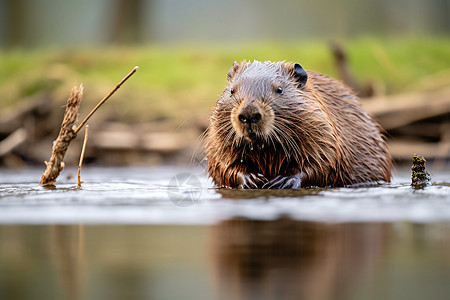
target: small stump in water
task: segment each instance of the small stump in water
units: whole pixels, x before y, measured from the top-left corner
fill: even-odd
[[[425,165],[426,161],[424,157],[416,155],[413,156],[412,177],[412,181],[411,185],[415,188],[422,188],[431,184],[430,183],[431,178],[429,174],[425,169]]]

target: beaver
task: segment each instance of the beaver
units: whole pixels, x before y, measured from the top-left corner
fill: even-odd
[[[234,188],[289,188],[312,187],[336,187],[353,185],[361,183],[378,183],[390,181],[392,164],[391,158],[379,127],[362,107],[354,93],[338,81],[320,73],[306,70],[298,63],[259,61],[248,62],[244,60],[240,64],[235,62],[228,73],[228,84],[218,100],[210,118],[210,125],[205,133],[207,170],[216,186]]]

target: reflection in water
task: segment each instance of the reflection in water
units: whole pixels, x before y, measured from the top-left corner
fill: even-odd
[[[56,264],[67,299],[74,300],[82,299],[84,278],[83,273],[83,267],[85,258],[84,247],[85,240],[84,235],[84,225],[75,225],[73,226],[51,226],[48,228],[50,235],[53,260]]]
[[[233,189],[223,188],[221,189],[217,189],[217,191],[223,198],[236,200],[249,199],[261,198],[270,199],[276,197],[282,198],[293,197],[297,197],[314,196],[319,195],[321,191],[326,190],[333,190],[330,188],[326,189],[322,188],[313,188],[291,189]]]
[[[286,218],[271,221],[259,221],[244,219],[237,219],[225,221],[213,228],[212,234],[216,279],[221,299],[346,299],[347,293],[366,277],[371,275],[384,254],[386,242],[384,224],[330,224],[296,221]]]
[[[229,219],[213,226],[96,226],[76,225],[26,226],[20,225],[0,226],[0,299],[196,299],[318,299],[362,299],[366,300],[385,299],[447,299],[450,292],[448,281],[450,277],[450,223],[417,224],[411,223],[327,223],[295,221],[285,217],[274,220]]]

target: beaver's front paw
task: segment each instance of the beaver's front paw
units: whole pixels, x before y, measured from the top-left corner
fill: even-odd
[[[272,179],[266,183],[261,187],[264,189],[296,189],[301,187],[302,178],[302,174],[297,174],[288,176],[279,175],[277,176]]]
[[[238,187],[245,189],[257,189],[262,188],[266,183],[267,185],[268,181],[265,177],[264,175],[260,174],[261,173],[256,174],[250,173],[252,174],[243,174],[241,175],[242,179],[242,184]]]

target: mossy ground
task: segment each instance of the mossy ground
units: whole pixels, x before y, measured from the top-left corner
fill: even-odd
[[[420,188],[429,185],[431,180],[430,174],[427,172],[425,167],[426,161],[424,157],[416,155],[414,155],[412,161],[413,159],[412,172],[412,178],[411,176],[412,181],[411,185],[414,187],[418,187]]]
[[[328,42],[309,42],[307,43],[267,43],[221,47],[217,46],[162,46],[110,47],[91,49],[86,48],[58,50],[5,50],[0,52],[0,109],[16,104],[31,95],[44,91],[52,94],[58,105],[64,105],[72,86],[81,83],[85,85],[85,99],[82,108],[88,110],[137,64],[140,69],[119,91],[103,110],[114,119],[127,122],[134,122],[169,119],[179,123],[200,116],[206,116],[226,84],[227,71],[235,60],[283,60],[300,62],[306,69],[311,69],[336,77],[336,71]],[[379,83],[389,93],[397,93],[449,84],[450,72],[450,37],[440,37],[438,38],[411,38],[400,40],[385,40],[370,38],[356,40],[343,43],[349,55],[351,68],[355,76],[363,82],[372,81]]]

